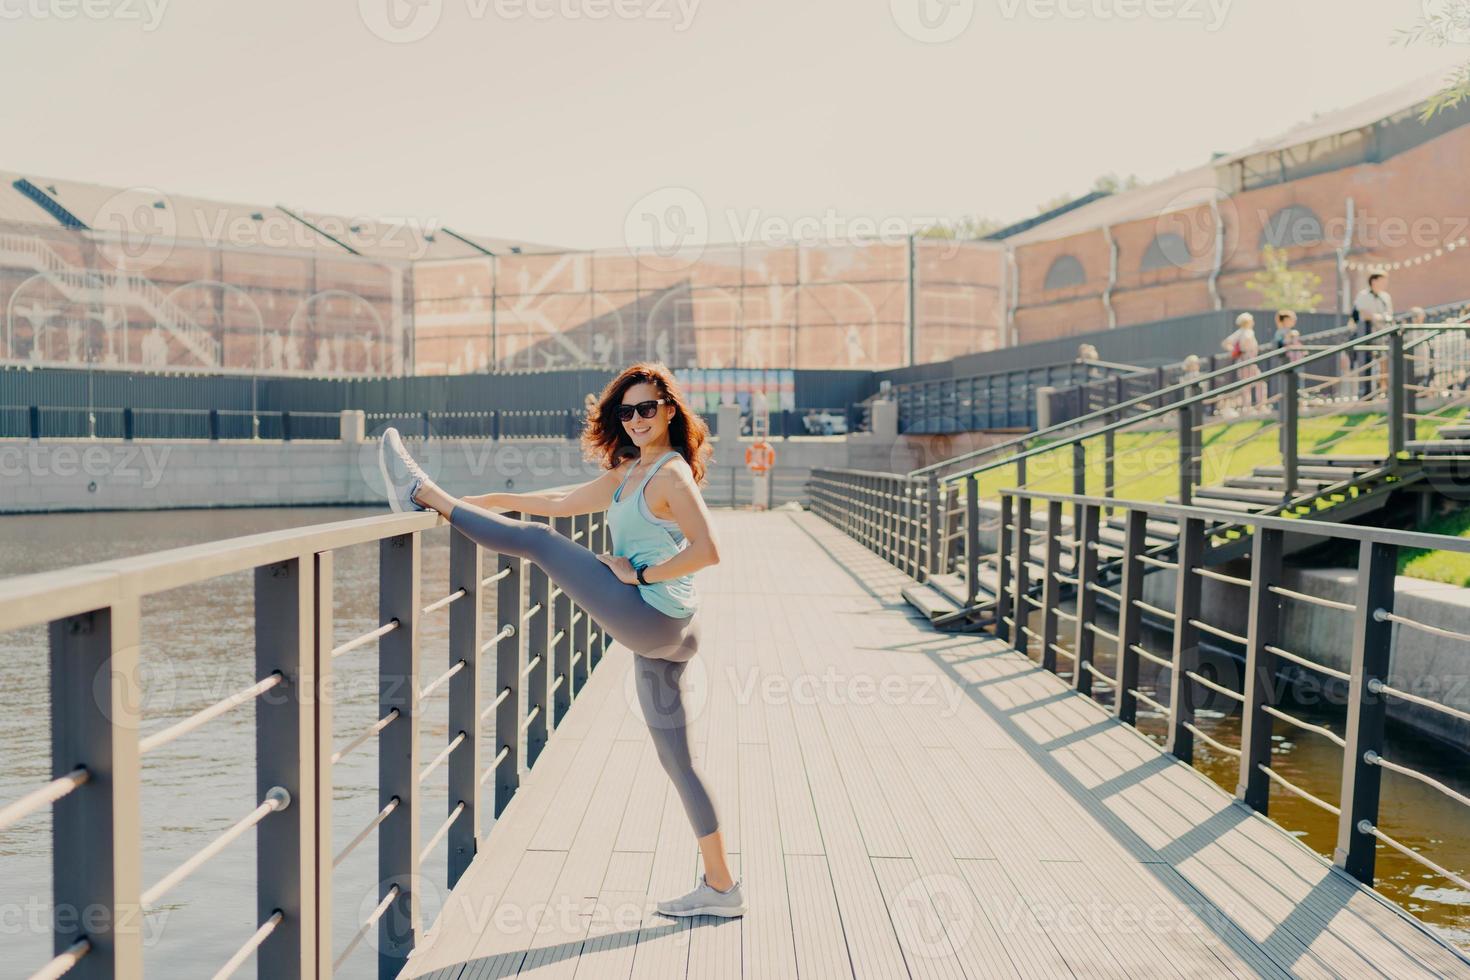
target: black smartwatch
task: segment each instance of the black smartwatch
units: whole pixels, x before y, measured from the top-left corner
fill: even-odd
[[[638,566],[636,569],[636,576],[640,584],[645,585],[651,585],[651,583],[647,582],[643,574],[648,566]]]

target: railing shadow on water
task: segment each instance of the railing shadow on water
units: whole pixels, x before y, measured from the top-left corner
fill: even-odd
[[[261,977],[330,976],[368,938],[376,948],[379,977],[396,977],[424,932],[420,869],[441,844],[448,846],[447,886],[453,888],[479,849],[489,819],[500,815],[604,654],[611,638],[532,562],[506,554],[490,554],[450,527],[448,591],[426,602],[422,595],[421,535],[446,523],[434,513],[375,517],[259,534],[0,582],[0,633],[46,625],[50,659],[51,781],[0,808],[0,831],[51,810],[54,956],[35,976],[138,978],[143,972],[143,918],[188,877],[253,829],[256,842],[256,928],[216,974],[227,977],[254,955]],[[235,573],[253,574],[255,682],[166,727],[140,738],[144,598]],[[227,713],[254,708],[255,807],[156,883],[142,882],[142,758],[194,733]],[[334,644],[334,559],[344,548],[378,545],[378,627]],[[333,853],[333,767],[373,741],[379,749],[376,814]],[[352,935],[337,943],[332,935],[333,871],[355,848],[377,839],[377,901]],[[339,741],[332,726],[338,666],[354,675],[375,645],[378,652],[376,721]],[[557,532],[602,551],[610,545],[604,513],[548,518]],[[419,756],[422,708],[441,696],[448,698],[446,744],[431,760]],[[424,681],[423,625],[436,616],[448,616],[448,668]],[[423,786],[443,768],[448,810],[427,839],[420,839]],[[481,749],[481,733],[493,731],[495,751]],[[481,695],[485,678],[493,682],[494,697]],[[483,793],[489,793],[490,814],[480,813]],[[493,620],[482,601],[493,595]]]

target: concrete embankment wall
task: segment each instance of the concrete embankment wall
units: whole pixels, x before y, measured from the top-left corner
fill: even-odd
[[[377,464],[377,433],[365,431],[361,412],[345,412],[340,441],[85,440],[0,440],[0,513],[267,506],[384,505],[385,498]],[[500,491],[525,492],[588,481],[598,475],[597,465],[582,458],[580,443],[566,439],[409,439],[410,447],[429,472],[452,493],[463,495]],[[856,468],[902,471],[984,444],[985,437],[906,437],[897,435],[895,406],[882,402],[874,408],[874,431],[843,436],[773,439],[776,456],[772,482],[772,505],[810,498],[806,485],[813,467]],[[715,439],[703,495],[710,506],[746,505],[752,501],[752,476],[745,466],[745,450],[752,438]],[[720,431],[739,432],[738,408],[731,415],[720,420]]]
[[[1462,711],[1470,711],[1470,644],[1394,623],[1389,685]],[[1279,636],[1271,638],[1272,645],[1346,673],[1351,669],[1354,613],[1282,598],[1284,615]],[[1408,620],[1470,635],[1470,589],[1400,576],[1395,583],[1395,612]],[[1470,752],[1470,723],[1433,709],[1390,697],[1387,702],[1389,717],[1417,731]],[[1249,605],[1246,588],[1204,578],[1201,598],[1203,621],[1241,636],[1247,634]],[[1281,585],[1286,589],[1349,604],[1356,602],[1356,569],[1311,569],[1286,567]],[[1294,693],[1301,701],[1345,705],[1346,687],[1335,681],[1322,686],[1323,676],[1282,661],[1284,675],[1298,678]],[[1144,578],[1144,602],[1173,613],[1178,573],[1158,569]],[[1249,578],[1248,561],[1241,559],[1218,569],[1240,578]],[[994,551],[997,543],[994,529],[981,533],[981,549]],[[999,517],[999,507],[982,506],[982,523]],[[1044,508],[1033,509],[1033,525],[1046,527]],[[1240,676],[1220,678],[1220,682],[1241,691]]]

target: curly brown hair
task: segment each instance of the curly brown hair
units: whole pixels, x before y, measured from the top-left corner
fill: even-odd
[[[662,362],[640,362],[629,366],[609,382],[589,412],[581,438],[584,457],[598,461],[606,470],[615,468],[628,458],[638,456],[640,452],[617,417],[617,408],[628,388],[641,383],[653,383],[662,398],[671,399],[676,411],[668,426],[671,446],[679,451],[691,469],[696,485],[704,485],[708,461],[713,455],[709,429],[700,415],[690,409],[671,371]]]

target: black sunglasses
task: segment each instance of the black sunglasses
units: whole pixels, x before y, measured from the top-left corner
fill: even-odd
[[[619,404],[616,410],[618,419],[623,422],[627,422],[633,420],[635,409],[639,416],[645,419],[650,419],[656,414],[659,405],[669,403],[669,399],[660,398],[644,401],[634,404]]]

